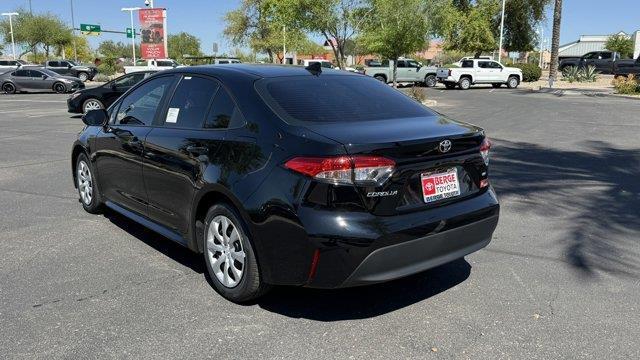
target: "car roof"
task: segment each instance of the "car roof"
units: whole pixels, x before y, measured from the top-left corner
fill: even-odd
[[[181,67],[164,71],[163,73],[189,73],[207,75],[244,75],[248,77],[259,78],[269,78],[291,76],[316,76],[302,66],[288,65],[260,64],[240,64],[208,65]],[[319,76],[323,74],[346,76],[359,76],[350,72],[324,68]]]

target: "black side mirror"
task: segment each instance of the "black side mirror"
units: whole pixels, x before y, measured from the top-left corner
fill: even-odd
[[[86,125],[91,126],[106,126],[108,122],[109,118],[107,111],[103,109],[99,109],[97,110],[91,110],[82,116],[82,120]]]
[[[73,65],[69,64],[67,65],[68,69],[71,69],[73,67],[71,66]]]

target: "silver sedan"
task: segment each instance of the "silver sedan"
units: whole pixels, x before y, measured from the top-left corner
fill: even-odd
[[[84,83],[80,79],[73,77],[63,76],[47,69],[40,67],[27,67],[23,66],[15,70],[6,72],[0,75],[0,90],[5,93],[10,93],[32,91],[42,92],[43,91],[53,91],[57,93],[61,93],[72,92],[85,87]]]

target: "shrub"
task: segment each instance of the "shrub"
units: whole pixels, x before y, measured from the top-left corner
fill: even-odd
[[[107,75],[102,73],[98,73],[93,79],[93,81],[98,82],[106,82],[110,81],[111,77]]]
[[[514,64],[513,66],[522,70],[523,76],[523,82],[533,82],[537,81],[541,78],[542,74],[542,70],[540,68],[537,64],[528,64],[525,63],[521,64]]]
[[[411,87],[409,94],[410,97],[421,103],[423,103],[427,98],[425,93],[422,88],[415,85]]]
[[[578,67],[572,66],[570,66],[563,69],[562,74],[564,80],[570,82],[568,83],[572,83],[578,81],[579,81],[580,75],[580,71]]]
[[[599,72],[598,72],[594,66],[589,66],[581,69],[580,73],[580,77],[579,81],[590,82],[594,82],[597,80]]]
[[[617,94],[640,94],[640,83],[632,73],[626,77],[616,77],[612,82]]]

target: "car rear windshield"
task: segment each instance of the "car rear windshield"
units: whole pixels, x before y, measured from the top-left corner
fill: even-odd
[[[287,123],[306,122],[320,123],[335,122],[351,122],[431,116],[436,114],[404,94],[379,81],[365,75],[327,75],[321,74],[317,76],[297,76],[261,79],[256,84],[257,90],[268,105]]]

